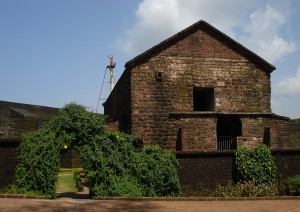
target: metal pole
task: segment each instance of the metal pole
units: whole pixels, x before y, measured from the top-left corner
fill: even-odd
[[[114,87],[114,78],[113,71],[115,67],[116,63],[114,63],[113,58],[113,57],[111,54],[109,57],[110,61],[110,65],[107,66],[108,69],[109,67],[110,73],[110,91],[111,93]]]

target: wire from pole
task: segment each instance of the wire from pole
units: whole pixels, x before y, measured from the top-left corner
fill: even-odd
[[[103,81],[101,87],[99,96],[97,105],[96,112],[97,113],[100,101],[103,89],[103,87],[106,75],[106,72],[108,68],[106,68],[104,74]]]

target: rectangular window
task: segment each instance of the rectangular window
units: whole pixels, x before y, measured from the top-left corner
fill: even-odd
[[[214,88],[194,88],[193,91],[193,97],[194,111],[214,111]]]

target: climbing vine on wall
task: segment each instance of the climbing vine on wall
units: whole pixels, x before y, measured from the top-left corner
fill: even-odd
[[[23,138],[19,148],[18,164],[16,170],[14,182],[9,191],[15,193],[22,193],[36,195],[42,195],[52,197],[56,197],[56,186],[60,164],[60,158],[63,151],[71,146],[73,146],[78,149],[81,155],[83,168],[86,172],[89,187],[93,195],[98,196],[174,196],[178,195],[180,188],[175,166],[177,162],[174,155],[168,151],[163,151],[157,146],[145,146],[142,151],[137,151],[135,141],[131,136],[118,132],[113,132],[106,130],[104,126],[105,122],[103,116],[99,116],[90,112],[83,106],[72,103],[67,105],[43,128],[37,132],[26,134]]]

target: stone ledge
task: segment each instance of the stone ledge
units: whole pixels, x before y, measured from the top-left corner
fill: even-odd
[[[264,200],[300,200],[300,196],[275,196],[271,197],[92,197],[89,199],[96,200],[116,200],[136,201],[243,201]],[[49,198],[41,196],[35,196],[20,194],[0,194],[0,198],[24,199],[47,199],[52,200],[52,198]]]
[[[271,151],[273,154],[280,153],[300,153],[300,149],[271,149]]]
[[[264,200],[300,200],[300,196],[275,196],[273,197],[135,197],[137,198],[131,197],[93,197],[90,199],[95,200],[116,200],[137,201],[243,201]]]
[[[0,142],[3,143],[20,143],[21,141],[21,139],[19,138],[0,138]]]
[[[24,199],[51,199],[51,198],[40,196],[34,196],[22,194],[0,194],[0,198],[9,198]]]
[[[276,114],[271,113],[267,113],[243,112],[225,112],[207,111],[196,111],[188,112],[174,111],[169,113],[169,116],[189,117],[206,116],[210,116],[227,115],[231,115],[248,116],[264,116],[271,117]]]
[[[236,153],[236,151],[234,150],[212,150],[208,151],[200,150],[185,150],[181,151],[173,151],[174,154],[179,155],[209,155],[216,154],[223,155],[221,154],[226,155],[232,155]]]

